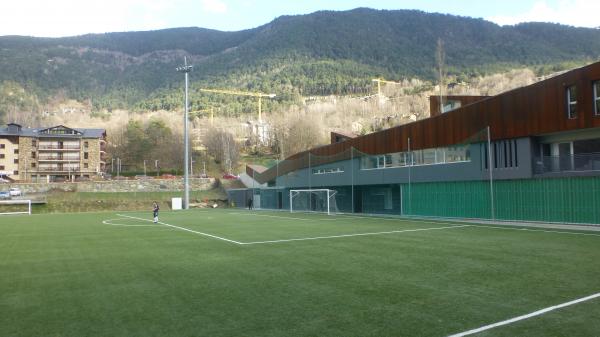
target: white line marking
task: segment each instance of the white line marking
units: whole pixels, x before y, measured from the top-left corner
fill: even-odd
[[[388,218],[379,216],[363,216],[344,214],[336,214],[336,216],[351,218],[372,220],[393,221],[400,223],[422,223],[442,225],[457,225],[461,222],[453,222],[431,221],[417,219],[395,218]],[[571,231],[548,230],[528,228],[507,227],[486,225],[477,223],[470,224],[474,227],[493,228],[497,229],[521,231],[527,231],[549,233],[573,235],[592,236],[600,237],[600,234],[592,233],[587,233]],[[321,219],[310,219],[276,216],[252,214],[250,215],[260,216],[277,217],[289,219],[313,221],[321,221]],[[332,221],[339,220],[341,219],[322,219],[325,221]],[[232,214],[249,215],[245,213],[228,213]]]
[[[262,217],[267,217],[284,219],[288,219],[306,221],[338,221],[342,219],[325,219],[321,218],[315,219],[306,218],[290,217],[285,216],[269,215],[263,214],[249,213],[245,213],[231,212],[227,214],[240,215],[248,215]]]
[[[506,227],[494,226],[479,224],[474,224],[473,227],[478,227],[498,229],[506,230],[527,231],[537,232],[552,233],[567,234],[572,235],[595,236],[600,236],[600,234],[591,233],[587,233],[567,231],[546,230],[538,229],[524,228]]]
[[[115,226],[134,227],[138,227],[147,226],[145,227],[151,226],[153,227],[158,225],[138,225],[132,224],[128,225],[126,224],[112,223],[112,221],[115,221],[122,220],[122,218],[118,218],[120,219],[111,219],[103,220],[102,223],[108,225]]]
[[[568,306],[580,303],[586,301],[594,299],[600,297],[600,292],[592,295],[561,304],[542,309],[531,313],[500,322],[492,324],[475,329],[460,333],[447,336],[450,337],[460,337],[469,335],[477,333],[497,327],[509,324],[536,316],[555,310]]]
[[[275,243],[297,241],[316,240],[323,239],[327,239],[348,237],[361,236],[378,235],[398,233],[409,232],[416,232],[421,231],[436,230],[458,228],[470,227],[473,225],[461,225],[457,226],[441,227],[427,228],[417,229],[401,230],[381,232],[362,233],[354,234],[349,234],[330,236],[313,237],[303,238],[290,239],[274,240],[265,241],[245,242],[240,243],[243,245],[264,244],[269,243]]]
[[[459,222],[428,221],[415,219],[396,218],[392,218],[369,216],[359,216],[343,214],[336,214],[336,216],[366,220],[374,220],[393,221],[397,223],[414,223],[414,222],[431,224],[444,225],[459,225]],[[251,213],[234,212],[230,212],[227,214],[240,215],[248,215],[268,217],[287,219],[309,221],[339,221],[344,220],[339,218],[326,219],[322,218],[305,218],[291,217]],[[303,213],[307,214],[314,215],[312,213]]]
[[[162,222],[159,221],[158,223],[166,226],[174,228],[193,233],[225,241],[236,244],[240,245],[243,243],[236,241],[217,236],[210,234],[192,230],[187,228],[172,225]],[[130,216],[119,214],[117,214],[118,216],[145,221],[149,221],[150,222],[154,220],[145,219],[131,216]]]
[[[571,231],[545,230],[541,229],[525,228],[518,228],[514,226],[495,226],[487,225],[474,222],[476,223],[472,223],[473,227],[481,227],[501,229],[508,230],[529,231],[564,234],[577,235],[596,236],[600,236],[600,234],[590,233],[586,233]],[[452,223],[435,221],[429,221],[417,219],[396,219],[402,221],[435,224],[457,224],[461,222]],[[341,216],[356,218],[366,219],[370,218],[374,219],[387,221],[391,221],[396,220],[392,218],[374,217],[349,215],[343,214],[338,214]]]

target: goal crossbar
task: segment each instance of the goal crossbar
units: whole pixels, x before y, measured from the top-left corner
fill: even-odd
[[[0,215],[7,215],[22,214],[26,214],[31,215],[31,208],[32,203],[31,200],[0,200],[0,205],[22,205],[26,204],[27,206],[27,210],[20,211],[16,211],[4,212],[0,209]]]

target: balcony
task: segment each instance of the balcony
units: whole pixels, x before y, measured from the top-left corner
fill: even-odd
[[[68,162],[78,162],[80,161],[80,157],[68,157],[62,156],[59,154],[55,155],[39,155],[38,158],[38,162],[47,161]]]
[[[74,150],[79,151],[81,147],[79,146],[81,145],[44,145],[40,144],[38,147],[39,152],[40,151],[49,150],[54,151],[58,150],[59,151],[72,151]]]
[[[45,167],[41,166],[36,170],[39,172],[62,172],[66,173],[71,172],[79,172],[80,170],[80,166],[70,166],[72,167],[67,166]]]
[[[548,174],[566,172],[591,172],[595,171],[600,172],[600,153],[594,153],[592,154],[582,154],[562,156],[552,156],[536,157],[534,163],[534,174],[540,175],[541,174]]]

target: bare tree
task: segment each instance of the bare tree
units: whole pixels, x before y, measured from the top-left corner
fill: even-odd
[[[213,157],[223,170],[230,171],[238,165],[240,149],[233,135],[227,131],[210,128],[206,135],[204,141],[208,154]]]
[[[275,130],[276,143],[282,156],[299,152],[309,149],[318,145],[322,145],[326,140],[323,129],[323,124],[320,119],[303,112],[301,112],[293,116],[289,116],[279,119],[274,128]]]

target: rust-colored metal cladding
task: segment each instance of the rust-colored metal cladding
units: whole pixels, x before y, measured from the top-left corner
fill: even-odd
[[[477,102],[492,96],[484,96],[462,95],[448,95],[443,97],[444,102],[449,103],[453,103],[452,106],[455,106],[458,101],[459,105],[456,108]],[[430,106],[430,118],[442,114],[440,110],[440,95],[436,96],[429,96]]]
[[[409,137],[411,150],[443,147],[461,143],[490,126],[492,140],[509,139],[589,128],[600,127],[600,116],[594,115],[593,82],[600,80],[600,61],[587,66],[572,70],[525,87],[519,88],[492,97],[470,96],[455,96],[462,106],[439,115],[439,98],[431,98],[429,102],[438,102],[437,107],[431,109],[437,112],[429,118],[336,143],[316,148],[292,155],[286,160],[294,160],[289,164],[279,166],[278,171],[273,167],[257,175],[260,183],[271,181],[276,178],[276,172],[280,175],[309,166],[308,153],[320,156],[332,156],[331,162],[340,160],[335,154],[354,148],[361,152],[369,154],[380,154],[407,151]],[[567,109],[567,89],[571,86],[576,86],[576,118],[570,118]]]

